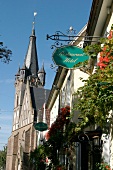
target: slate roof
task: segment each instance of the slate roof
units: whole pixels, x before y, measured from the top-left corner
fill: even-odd
[[[42,68],[37,72],[40,73],[45,73],[44,65],[43,63]]]
[[[26,86],[26,84],[22,83],[21,90],[21,96],[20,101],[20,105],[19,116],[21,112],[21,111],[24,98]]]
[[[25,60],[25,65],[26,67],[29,71],[29,75],[33,75],[37,76],[37,73],[39,69],[38,62],[37,52],[36,45],[36,40],[35,31],[33,27],[32,32],[32,36],[31,34],[29,44]]]
[[[43,87],[37,87],[39,88],[34,87],[30,87],[30,91],[31,95],[32,105],[35,110],[34,120],[36,120],[38,112],[40,111],[38,110],[42,110],[43,106],[43,105],[46,101],[45,100],[45,93],[46,95],[46,99],[47,101],[50,91],[50,90],[42,88]]]

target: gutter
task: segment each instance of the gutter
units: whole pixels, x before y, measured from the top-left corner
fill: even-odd
[[[62,86],[68,71],[68,69],[64,68],[59,66],[58,69],[58,70],[55,77],[51,90],[46,104],[46,109],[49,109],[51,112],[51,110],[56,99],[59,94],[59,90],[56,90],[54,86],[58,87],[58,89],[61,89]]]

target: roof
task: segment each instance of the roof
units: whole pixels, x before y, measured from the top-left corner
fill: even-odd
[[[45,73],[44,64],[43,64],[41,68],[38,72],[39,73]]]
[[[86,33],[87,31],[87,35],[92,36],[103,36],[104,33],[109,22],[110,17],[111,13],[108,13],[108,8],[111,8],[112,2],[112,0],[93,0],[91,9],[88,23]]]
[[[43,87],[37,87],[39,88],[34,87],[30,87],[31,97],[33,108],[37,111],[41,109],[42,109],[43,105],[46,101],[44,100],[47,100],[50,92],[50,90],[42,88]]]
[[[25,65],[28,70],[29,70],[29,74],[31,75],[35,75],[36,76],[39,69],[38,62],[37,53],[36,44],[36,40],[35,31],[33,27],[32,32],[32,36],[31,34],[29,44],[25,60]]]

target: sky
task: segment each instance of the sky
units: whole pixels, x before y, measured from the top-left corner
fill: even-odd
[[[34,20],[34,12],[37,12],[37,16],[35,18],[35,31],[37,39],[36,41],[38,57],[39,67],[40,69],[44,61],[44,65],[46,73],[46,83],[45,88],[50,90],[55,76],[55,69],[51,69],[49,65],[53,64],[52,58],[52,54],[54,50],[50,49],[54,42],[50,40],[46,40],[46,34],[53,35],[56,31],[60,31],[66,34],[67,30],[72,26],[76,31],[77,34],[84,26],[88,22],[92,1],[93,0],[0,0],[0,39],[8,49],[12,50],[12,60],[9,64],[5,64],[0,61],[0,128],[0,150],[3,149],[3,146],[6,146],[9,138],[11,134],[12,128],[13,113],[14,103],[15,89],[14,84],[15,74],[17,73],[19,66],[22,67],[23,65],[29,42],[29,37],[31,34],[32,28],[32,24]]]

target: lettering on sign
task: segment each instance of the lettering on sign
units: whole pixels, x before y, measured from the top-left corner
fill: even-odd
[[[61,66],[68,69],[73,69],[75,65],[79,63],[80,62],[81,62],[85,61],[89,59],[89,56],[88,55],[84,53],[84,50],[76,46],[63,46],[65,47],[57,48],[53,54],[52,58],[53,58],[54,63],[59,66]]]
[[[67,63],[77,63],[75,62],[79,59],[78,58],[74,60],[74,59],[67,58],[62,62]]]
[[[65,53],[67,52],[61,52],[57,55],[62,56],[69,56],[67,57],[72,56],[85,56],[85,53],[79,54],[75,53],[77,54],[73,54],[69,52]]]
[[[69,52],[65,53],[67,52],[61,52],[57,55],[61,56],[65,56],[72,57],[76,56],[74,57],[79,56],[85,56],[86,54],[85,53],[79,54],[75,53],[77,54],[73,54]]]

